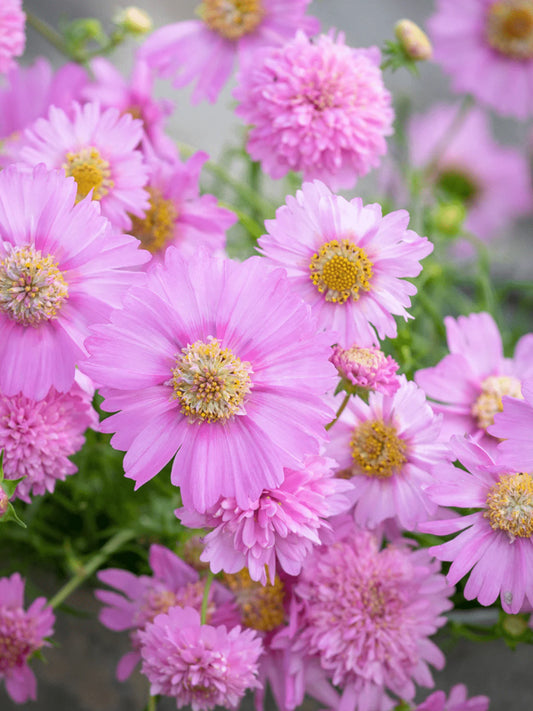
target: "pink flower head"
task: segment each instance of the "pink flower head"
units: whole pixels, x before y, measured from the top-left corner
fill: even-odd
[[[318,320],[318,326],[335,332],[340,346],[347,346],[355,342],[362,347],[377,345],[377,338],[395,337],[397,332],[394,314],[409,318],[405,307],[410,305],[410,296],[416,293],[416,287],[402,278],[418,276],[422,268],[419,260],[430,254],[434,247],[428,240],[407,229],[409,215],[405,210],[394,211],[383,217],[378,203],[364,206],[360,197],[349,201],[332,193],[321,181],[303,184],[295,197],[288,196],[286,204],[277,210],[275,219],[264,222],[269,233],[259,239],[260,250],[271,264],[284,267],[295,290],[311,307]]]
[[[200,623],[200,616],[197,610],[189,607],[173,607],[165,614],[159,615],[140,632],[141,650],[143,661],[142,671],[148,678],[151,684],[150,691],[152,695],[161,695],[176,697],[177,709],[190,704],[192,711],[207,711],[218,706],[235,709],[248,689],[257,688],[258,661],[262,651],[262,642],[253,630],[234,627],[229,631],[223,626],[213,626]]]
[[[331,674],[333,684],[343,688],[343,697],[338,708],[344,710],[385,711],[394,705],[387,691],[407,700],[414,699],[415,683],[431,687],[433,683],[428,663],[440,668],[444,665],[444,658],[438,647],[427,638],[446,622],[442,613],[453,606],[448,599],[453,591],[438,572],[439,566],[425,550],[413,550],[400,543],[380,550],[379,541],[370,532],[353,530],[347,538],[330,546],[315,549],[305,564],[294,592],[305,604],[305,620],[300,639],[308,653],[319,655],[321,666]]]
[[[490,701],[488,697],[484,696],[478,696],[467,699],[467,689],[463,684],[457,684],[451,690],[447,700],[444,691],[438,691],[430,695],[426,700],[416,707],[415,711],[487,711]]]
[[[76,184],[72,178],[66,178],[62,171],[48,171],[43,164],[29,171],[24,167],[10,166],[0,173],[0,392],[5,396],[23,395],[38,400],[44,398],[53,386],[60,394],[69,391],[74,381],[75,366],[85,354],[84,343],[90,324],[105,320],[112,307],[120,305],[127,286],[144,278],[123,268],[144,263],[149,255],[144,250],[137,250],[138,242],[129,236],[114,233],[108,221],[100,215],[97,207],[89,198],[76,204]]]
[[[201,19],[168,25],[154,32],[146,41],[140,51],[140,56],[163,77],[171,78],[175,87],[180,88],[196,80],[196,85],[192,97],[193,104],[205,99],[212,103],[216,101],[221,90],[231,75],[236,58],[240,64],[247,63],[259,47],[281,44],[292,37],[299,28],[312,35],[319,30],[319,24],[316,18],[304,16],[310,0],[247,0],[203,0],[197,10]]]
[[[359,397],[352,398],[340,418],[331,431],[331,441],[327,451],[338,461],[340,468],[339,475],[350,480],[353,490],[350,495],[355,504],[354,515],[357,526],[374,529],[385,520],[394,519],[403,529],[414,530],[418,522],[432,516],[436,508],[425,494],[425,487],[433,482],[432,467],[447,455],[446,447],[437,442],[442,418],[435,416],[426,400],[424,392],[413,382],[408,382],[404,376],[399,376],[399,390],[391,396],[378,392],[370,392],[368,405]]]
[[[25,24],[26,16],[22,9],[22,0],[2,0],[0,7],[0,74],[4,74],[15,65],[13,57],[19,56],[24,52],[25,44]]]
[[[400,382],[396,374],[400,365],[390,356],[386,356],[380,349],[375,347],[364,348],[354,344],[349,348],[343,348],[338,345],[334,347],[330,360],[337,369],[341,377],[349,382],[356,388],[367,390],[373,390],[392,396],[400,386]]]
[[[533,379],[522,383],[522,390],[523,400],[509,397],[502,397],[503,411],[495,414],[494,419],[494,425],[489,427],[488,431],[491,435],[506,440],[498,445],[497,449],[502,458],[511,466],[518,467],[524,467],[529,471],[533,471]]]
[[[389,92],[385,89],[380,68],[380,54],[378,48],[354,49],[344,45],[344,35],[320,35],[316,41],[310,41],[302,31],[281,47],[273,47],[257,56],[240,74],[234,96],[240,103],[235,112],[251,127],[247,149],[253,159],[261,162],[264,171],[273,178],[280,178],[290,171],[301,171],[305,180],[320,179],[333,189],[352,188],[358,177],[363,176],[379,163],[380,156],[386,152],[385,136],[391,134],[394,115]]]
[[[139,216],[148,208],[148,194],[142,189],[147,180],[147,171],[140,151],[136,149],[142,139],[142,123],[128,114],[120,115],[116,108],[101,110],[97,103],[88,103],[83,106],[74,104],[72,118],[63,110],[53,106],[49,110],[48,119],[40,118],[26,131],[20,150],[20,160],[32,166],[43,163],[50,169],[63,169],[66,175],[74,177],[77,185],[77,199],[81,200],[90,194],[92,199],[100,203],[102,214],[107,217],[116,228],[127,229],[132,225],[127,213]]]
[[[464,595],[467,600],[477,599],[481,605],[491,605],[500,596],[504,611],[517,614],[527,598],[529,605],[533,604],[533,476],[520,467],[517,474],[501,457],[494,461],[489,454],[470,438],[456,436],[450,441],[454,456],[465,466],[466,471],[444,461],[435,471],[435,483],[427,488],[427,495],[439,505],[476,511],[462,516],[428,522],[420,525],[421,530],[439,535],[446,535],[461,531],[454,539],[429,549],[440,560],[453,561],[447,577],[449,583],[453,585],[470,571],[470,575],[464,589]]]
[[[267,568],[270,581],[273,586],[276,574],[276,562],[287,574],[295,576],[300,573],[302,562],[314,546],[321,543],[321,531],[329,529],[326,518],[344,512],[350,505],[341,492],[351,488],[347,482],[333,478],[333,468],[337,462],[319,456],[307,457],[301,469],[285,469],[283,482],[275,489],[265,489],[256,501],[250,501],[247,508],[240,507],[234,498],[223,498],[202,517],[182,509],[175,512],[183,524],[196,528],[214,528],[204,537],[205,549],[199,560],[210,563],[211,570],[216,574],[222,570],[228,573],[236,573],[247,566],[252,580],[267,584]]]
[[[166,250],[165,262],[151,270],[146,288],[131,289],[124,308],[111,316],[111,324],[97,328],[87,344],[93,356],[83,369],[101,385],[105,411],[117,412],[102,423],[102,430],[117,433],[111,441],[114,447],[128,451],[124,459],[126,476],[136,481],[136,489],[154,476],[177,452],[170,479],[180,488],[184,507],[204,512],[222,497],[234,497],[242,509],[260,497],[262,489],[279,487],[284,477],[283,468],[298,466],[303,455],[317,453],[331,412],[322,397],[334,383],[334,368],[327,362],[330,334],[316,332],[316,324],[305,305],[294,295],[283,271],[269,269],[258,256],[241,263],[212,257],[205,252],[185,261],[174,247]]]
[[[429,21],[430,34],[434,49],[434,58],[451,77],[453,89],[458,92],[472,94],[476,99],[499,113],[523,119],[533,113],[533,103],[529,87],[533,77],[533,0],[437,0],[437,12]]]
[[[26,611],[23,607],[24,581],[17,572],[7,578],[0,578],[0,678],[4,679],[7,692],[16,703],[23,703],[30,699],[36,700],[36,678],[28,663],[30,657],[44,646],[49,646],[45,639],[52,634],[55,617],[51,608],[47,606],[45,597],[36,599]]]
[[[502,410],[502,396],[521,397],[521,383],[524,378],[533,377],[533,333],[519,339],[513,359],[504,358],[501,337],[496,324],[490,314],[482,312],[454,318],[448,316],[444,319],[450,353],[434,367],[420,370],[415,374],[415,380],[435,402],[432,406],[434,410],[444,414],[442,436],[446,442],[453,434],[470,434],[484,447],[492,450],[498,442],[487,431],[487,427],[493,424],[495,414]]]

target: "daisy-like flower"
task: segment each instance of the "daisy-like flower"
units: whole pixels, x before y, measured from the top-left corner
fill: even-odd
[[[416,707],[415,711],[487,711],[490,701],[488,697],[484,696],[478,696],[467,699],[467,689],[463,684],[453,686],[447,699],[444,691],[438,691],[430,695],[426,700]]]
[[[414,530],[418,521],[427,520],[437,508],[425,494],[425,487],[433,482],[432,467],[447,455],[446,447],[437,442],[442,419],[435,415],[426,400],[424,392],[413,382],[408,382],[404,376],[399,376],[399,390],[391,396],[378,392],[370,392],[368,405],[359,397],[351,398],[341,417],[330,432],[331,442],[328,446],[328,453],[338,461],[340,469],[338,475],[349,480],[353,488],[350,497],[355,504],[354,513],[355,521],[360,527],[374,529],[385,520],[394,519],[403,529]]]
[[[173,607],[165,614],[159,615],[139,633],[143,662],[142,671],[150,680],[152,696],[160,694],[176,698],[177,708],[190,705],[193,711],[208,711],[218,706],[235,709],[248,689],[257,688],[258,661],[262,651],[261,640],[252,629],[243,630],[238,626],[228,631],[225,626],[214,626],[200,623],[200,615],[196,609],[189,607]]]
[[[397,332],[394,314],[410,318],[405,308],[411,305],[409,297],[416,293],[416,287],[402,278],[418,276],[422,268],[419,260],[430,254],[434,247],[428,240],[407,229],[409,215],[405,210],[394,211],[383,217],[379,204],[364,205],[359,197],[349,201],[332,193],[322,182],[316,181],[303,185],[294,198],[288,195],[286,204],[277,210],[275,219],[264,222],[269,233],[259,239],[260,250],[270,263],[285,268],[294,289],[304,301],[310,304],[319,326],[335,332],[339,345],[347,347],[355,342],[362,347],[377,345],[377,338],[395,337]]]
[[[395,706],[388,692],[410,701],[415,695],[415,683],[425,686],[433,686],[429,663],[440,669],[444,664],[444,658],[438,647],[427,638],[446,622],[442,613],[453,607],[448,598],[453,591],[438,572],[440,566],[430,556],[426,550],[412,550],[400,543],[381,549],[377,538],[368,532],[352,530],[347,537],[329,546],[315,549],[304,565],[295,593],[304,603],[305,617],[301,629],[301,643],[308,652],[319,656],[322,667],[328,671],[334,684],[344,690],[338,709],[344,711],[384,711]]]
[[[104,431],[116,433],[111,442],[115,448],[127,450],[124,462],[126,476],[136,481],[136,489],[155,475],[177,452],[172,469],[171,482],[180,487],[184,507],[204,512],[222,497],[234,497],[242,509],[260,497],[264,488],[277,488],[284,479],[283,467],[299,466],[303,455],[318,453],[331,410],[323,401],[323,394],[334,385],[334,368],[328,362],[330,334],[316,332],[316,325],[307,308],[293,293],[283,270],[272,270],[258,257],[239,263],[213,257],[203,252],[186,262],[174,247],[166,250],[165,262],[149,272],[146,288],[131,289],[123,309],[112,313],[110,324],[94,329],[95,335],[86,342],[93,356],[83,369],[100,384],[104,410],[116,412],[100,425]],[[127,360],[116,355],[127,353]]]
[[[466,471],[444,461],[435,471],[435,483],[428,488],[427,495],[440,505],[477,511],[459,517],[427,522],[419,526],[421,530],[439,535],[461,532],[454,539],[429,549],[440,560],[453,561],[447,577],[448,583],[453,584],[471,572],[463,593],[467,601],[476,598],[481,605],[491,605],[500,596],[504,611],[517,614],[527,598],[529,605],[533,605],[533,476],[520,467],[516,473],[503,458],[494,459],[470,438],[456,436],[451,439],[451,449]]]
[[[330,360],[336,367],[340,376],[355,388],[360,388],[364,390],[374,390],[392,396],[400,386],[400,381],[396,375],[399,365],[391,356],[387,356],[377,347],[363,348],[354,343],[350,348],[343,348],[338,345],[334,347]]]
[[[142,139],[142,123],[128,114],[121,115],[115,107],[102,111],[97,103],[88,103],[82,106],[74,104],[72,118],[63,110],[53,106],[49,110],[48,119],[40,118],[26,131],[20,149],[20,160],[32,166],[43,163],[50,169],[63,169],[66,175],[74,177],[77,185],[77,199],[81,200],[90,194],[92,199],[100,203],[102,214],[107,217],[116,228],[129,229],[132,225],[127,213],[139,216],[148,208],[148,195],[143,188],[147,180],[147,171],[140,151],[136,149]]]
[[[279,45],[291,38],[299,28],[311,35],[319,30],[319,21],[304,14],[311,0],[202,0],[197,11],[200,19],[168,25],[154,32],[146,41],[140,51],[140,56],[163,77],[171,78],[174,86],[180,88],[196,80],[196,86],[192,95],[193,104],[205,99],[214,103],[231,74],[236,60],[243,65],[261,46]]]
[[[215,574],[223,570],[228,573],[236,573],[246,566],[252,579],[266,585],[267,573],[273,586],[276,574],[276,564],[288,574],[295,576],[300,573],[302,562],[314,545],[320,545],[322,529],[330,530],[326,519],[343,512],[349,507],[349,502],[341,493],[351,488],[348,482],[333,478],[333,469],[337,462],[318,456],[306,458],[301,469],[285,469],[283,482],[277,489],[266,489],[256,501],[250,501],[247,508],[241,508],[234,498],[223,498],[202,516],[181,509],[175,513],[185,525],[195,528],[214,528],[204,537],[205,549],[199,559],[210,564],[211,569]]]
[[[62,171],[49,171],[41,165],[32,170],[10,166],[0,173],[0,334],[0,392],[5,396],[23,395],[38,400],[44,398],[53,386],[60,394],[69,391],[73,384],[76,365],[85,354],[84,341],[88,334],[89,325],[104,320],[113,307],[119,306],[128,286],[143,279],[145,275],[127,271],[127,267],[144,263],[149,256],[145,251],[137,249],[138,242],[129,236],[114,233],[108,221],[100,215],[97,206],[88,199],[76,204],[76,182],[71,178],[66,178]]]
[[[497,449],[500,454],[510,466],[522,466],[531,471],[533,470],[533,379],[522,383],[522,392],[523,400],[509,397],[502,397],[503,411],[495,414],[494,419],[494,424],[488,428],[488,432],[495,437],[506,440],[498,445]]]
[[[352,188],[357,179],[379,163],[380,158],[386,151],[385,136],[391,134],[394,115],[389,92],[385,89],[380,68],[380,54],[378,48],[354,49],[344,45],[344,35],[320,35],[316,41],[310,41],[302,31],[280,48],[274,47],[261,53],[242,69],[234,95],[239,102],[236,112],[250,127],[247,149],[253,159],[261,162],[264,171],[273,178],[280,178],[290,171],[302,172],[305,180],[321,179],[333,189]]]
[[[52,634],[55,617],[45,598],[37,598],[26,611],[24,608],[24,581],[17,572],[7,578],[0,578],[0,679],[4,679],[7,692],[16,703],[23,703],[31,699],[36,701],[36,678],[28,663],[29,658],[44,646],[49,646],[45,639]]]
[[[25,44],[25,24],[26,16],[22,9],[22,0],[2,0],[0,7],[0,74],[4,74],[14,66],[14,57],[20,56],[24,52]]]
[[[484,241],[500,231],[512,220],[531,210],[533,198],[527,158],[514,148],[501,146],[492,137],[488,117],[483,111],[477,108],[472,108],[460,126],[447,143],[429,177],[432,184],[444,201],[463,203],[467,209],[465,227]],[[409,148],[413,166],[426,167],[456,117],[459,108],[447,105],[434,106],[427,114],[413,116],[409,124]]]
[[[428,22],[434,49],[434,58],[451,77],[453,89],[458,92],[470,93],[479,101],[500,113],[523,119],[533,113],[533,102],[529,89],[533,75],[533,0],[437,0],[437,12]]]
[[[533,334],[528,334],[519,340],[512,359],[504,358],[501,337],[496,324],[490,314],[482,312],[454,318],[448,316],[444,319],[450,353],[434,367],[420,370],[415,374],[415,380],[435,402],[431,404],[435,411],[444,413],[442,436],[446,441],[454,434],[470,434],[485,448],[494,449],[498,441],[486,429],[493,424],[495,415],[502,410],[502,396],[521,397],[521,380],[533,377]]]

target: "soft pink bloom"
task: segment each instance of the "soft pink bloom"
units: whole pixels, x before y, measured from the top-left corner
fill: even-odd
[[[357,179],[379,164],[380,157],[386,152],[385,136],[391,134],[394,115],[389,92],[385,89],[380,68],[380,54],[378,48],[354,49],[344,45],[344,35],[320,35],[317,40],[309,40],[302,31],[281,47],[273,47],[261,53],[241,71],[234,94],[239,103],[236,112],[250,127],[247,149],[253,159],[261,162],[264,171],[273,178],[280,178],[290,171],[302,172],[304,180],[320,179],[332,189],[353,188]]]
[[[533,80],[533,3],[529,0],[437,0],[437,10],[428,23],[431,39],[434,49],[434,58],[451,78],[453,91],[471,94],[476,99],[499,113],[523,119],[533,113],[532,95],[529,89]]]
[[[193,104],[205,99],[214,103],[232,73],[236,59],[242,66],[261,47],[281,44],[292,37],[299,28],[312,35],[319,30],[319,22],[313,17],[306,17],[305,12],[311,0],[252,0],[245,9],[235,0],[204,0],[199,7],[200,20],[187,21],[165,26],[152,34],[146,41],[140,51],[140,56],[163,77],[172,79],[173,85],[180,88],[196,80],[196,86],[192,95]]]
[[[522,383],[522,392],[523,400],[507,397],[502,398],[503,411],[495,414],[494,419],[494,424],[488,428],[489,433],[494,436],[505,440],[498,445],[497,450],[509,465],[515,467],[522,466],[528,471],[533,471],[533,379]]]
[[[482,696],[478,696],[467,699],[467,689],[463,684],[457,684],[451,690],[447,700],[444,691],[438,691],[430,695],[426,700],[416,707],[415,711],[487,711],[490,701],[488,697]]]
[[[349,382],[356,388],[367,390],[373,390],[392,396],[401,385],[396,373],[400,365],[390,356],[386,356],[380,349],[375,347],[363,348],[354,343],[350,348],[343,348],[338,345],[334,347],[330,360],[337,369],[341,377]]]
[[[526,335],[519,340],[512,359],[504,357],[501,337],[496,324],[488,313],[481,312],[455,318],[449,316],[444,319],[450,353],[435,366],[417,371],[415,380],[435,402],[431,404],[434,410],[444,414],[442,436],[446,442],[453,434],[470,434],[484,447],[492,451],[497,443],[496,439],[487,432],[487,427],[493,423],[495,414],[502,410],[502,395],[520,396],[522,379],[533,377],[533,334]]]
[[[23,703],[30,699],[36,700],[36,677],[27,662],[31,655],[50,643],[44,639],[52,634],[55,617],[51,608],[47,606],[46,599],[42,597],[35,600],[28,609],[24,611],[24,581],[17,572],[7,578],[0,578],[0,679],[4,679],[7,693],[17,703]]]
[[[377,344],[378,338],[395,337],[397,332],[394,315],[402,315],[406,320],[410,317],[405,308],[411,305],[410,296],[416,293],[416,287],[403,278],[417,276],[422,268],[419,260],[431,253],[434,245],[407,228],[409,216],[405,210],[398,210],[383,216],[379,204],[364,205],[359,197],[350,201],[332,193],[321,181],[303,184],[295,196],[287,196],[286,204],[277,210],[275,219],[264,222],[269,233],[259,239],[260,250],[272,265],[285,267],[295,292],[310,305],[320,327],[336,333],[339,345],[347,347],[354,343],[366,347]]]
[[[253,630],[234,627],[228,631],[225,626],[213,626],[200,623],[200,616],[197,610],[190,607],[173,607],[165,614],[159,615],[139,633],[143,661],[142,672],[149,678],[151,695],[161,695],[176,697],[177,709],[190,704],[192,711],[207,711],[218,706],[235,709],[248,689],[257,688],[258,661],[262,651],[262,642]]]
[[[127,271],[127,267],[142,264],[149,256],[144,250],[137,250],[138,242],[129,236],[115,233],[94,202],[88,199],[76,204],[76,182],[71,178],[66,178],[62,171],[48,171],[43,164],[32,170],[11,165],[0,173],[0,392],[7,397],[21,393],[36,400],[44,398],[53,386],[60,393],[69,391],[74,381],[75,366],[85,354],[84,342],[91,324],[105,320],[113,307],[119,306],[128,286],[143,279],[144,275]]]
[[[21,55],[24,51],[26,38],[25,35],[25,24],[26,16],[22,9],[22,0],[2,0],[0,7],[0,74],[4,74],[13,67],[15,63],[13,58]]]
[[[518,613],[525,601],[533,606],[533,476],[528,473],[516,473],[502,457],[494,461],[489,454],[470,438],[456,436],[450,441],[453,453],[467,471],[445,462],[435,468],[435,483],[427,489],[427,495],[439,505],[476,511],[459,517],[451,513],[449,519],[431,521],[420,525],[421,530],[439,535],[446,535],[462,531],[453,539],[430,549],[439,560],[453,561],[446,580],[452,585],[471,572],[463,593],[467,600],[477,599],[481,605],[491,605],[500,596],[504,611],[514,614]],[[524,472],[525,468],[519,467],[517,472]]]
[[[270,581],[274,585],[277,565],[288,574],[295,576],[300,573],[302,562],[315,545],[320,545],[322,531],[330,529],[326,519],[343,512],[350,506],[342,492],[352,487],[346,482],[333,478],[333,469],[337,462],[318,456],[306,458],[301,469],[284,469],[284,481],[275,489],[265,489],[256,501],[250,500],[247,508],[240,507],[234,498],[222,498],[202,516],[180,509],[175,513],[185,525],[195,528],[214,528],[204,537],[205,549],[199,559],[210,564],[211,569],[215,574],[223,570],[228,573],[236,573],[246,566],[252,579],[267,585],[267,568]]]
[[[102,387],[105,411],[116,412],[100,425],[104,431],[116,433],[112,440],[113,447],[127,451],[124,461],[126,476],[136,481],[136,489],[158,473],[176,453],[171,478],[174,485],[180,486],[183,505],[203,513],[221,497],[235,497],[238,505],[245,508],[267,488],[277,488],[284,479],[283,468],[298,466],[303,455],[317,453],[331,412],[322,395],[335,384],[334,369],[328,362],[330,334],[318,332],[307,307],[294,295],[283,271],[270,269],[258,256],[241,263],[215,258],[204,252],[185,261],[174,247],[166,250],[164,264],[158,265],[148,274],[147,287],[130,290],[124,309],[112,313],[111,324],[96,328],[87,343],[93,358],[83,367]]]
[[[83,106],[74,104],[72,118],[63,110],[53,106],[49,110],[48,119],[39,118],[25,132],[20,148],[20,159],[27,164],[33,166],[43,162],[49,169],[63,169],[66,174],[74,177],[78,187],[78,201],[91,194],[92,199],[100,203],[102,214],[107,217],[116,228],[127,229],[132,225],[128,214],[141,216],[148,205],[148,195],[143,188],[147,181],[147,170],[140,151],[136,149],[142,139],[142,123],[128,114],[121,115],[116,108],[102,110],[97,103],[88,103]]]
[[[443,613],[453,606],[448,598],[453,592],[438,571],[440,567],[425,550],[411,550],[403,541],[380,550],[380,543],[372,533],[353,529],[345,539],[313,551],[306,561],[294,593],[304,602],[305,620],[301,629],[301,643],[308,652],[319,656],[322,667],[328,671],[334,685],[342,687],[344,693],[336,711],[385,711],[395,706],[388,692],[410,701],[415,695],[415,683],[425,686],[434,685],[428,664],[441,668],[444,664],[442,652],[427,638],[446,622]]]

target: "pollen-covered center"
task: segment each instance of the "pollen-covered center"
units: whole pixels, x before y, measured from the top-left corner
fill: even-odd
[[[253,581],[250,577],[248,570],[244,568],[239,573],[225,576],[225,581],[235,596],[236,602],[241,614],[243,625],[260,631],[267,632],[273,630],[283,623],[285,616],[283,601],[285,593],[283,582],[276,576],[274,585],[268,584],[263,586],[260,582]]]
[[[490,489],[487,498],[487,509],[484,514],[493,529],[505,531],[513,541],[516,537],[527,538],[533,536],[533,476],[528,473],[503,474],[500,481]]]
[[[38,326],[41,322],[54,319],[68,296],[68,288],[62,273],[51,255],[44,256],[32,245],[12,248],[0,264],[0,310],[12,319],[25,326]]]
[[[160,251],[170,241],[174,234],[175,224],[178,217],[178,211],[172,200],[163,198],[162,194],[159,190],[149,187],[148,191],[150,195],[150,206],[146,212],[144,218],[139,218],[130,214],[132,222],[131,234],[138,238],[141,241],[142,247],[153,253]]]
[[[407,448],[406,442],[399,437],[395,426],[386,424],[381,420],[368,420],[363,422],[355,428],[350,441],[351,453],[357,472],[370,477],[387,478],[398,472],[407,460],[406,452]]]
[[[225,422],[237,414],[244,414],[243,404],[252,387],[251,375],[252,371],[250,362],[243,362],[227,348],[222,348],[218,339],[209,337],[207,342],[199,340],[181,350],[181,354],[177,356],[176,365],[172,370],[172,377],[169,382],[174,390],[173,397],[179,400],[182,413],[194,422]]]
[[[4,607],[0,606],[0,674],[4,674],[10,670],[22,666],[26,661],[29,655],[38,649],[40,645],[35,634],[35,622],[27,616],[23,610]]]
[[[265,13],[262,0],[204,0],[198,9],[198,14],[208,27],[223,37],[230,40],[236,40],[254,31],[261,22]]]
[[[92,197],[93,200],[100,200],[113,188],[114,183],[111,179],[111,172],[109,162],[102,157],[97,149],[93,147],[86,147],[75,153],[71,152],[66,154],[63,166],[67,176],[72,176],[78,185],[77,194],[78,201],[84,198],[93,190]]]
[[[518,398],[522,398],[520,381],[516,378],[512,376],[489,376],[482,382],[481,389],[481,393],[476,400],[472,407],[471,412],[476,419],[479,427],[485,429],[494,423],[494,418],[495,414],[503,410],[502,397],[507,396]]]
[[[357,246],[348,239],[339,240],[333,240],[322,245],[318,252],[314,254],[309,265],[311,280],[319,292],[324,294],[326,301],[343,304],[349,299],[356,301],[360,298],[360,291],[370,291],[370,281],[373,275],[372,263],[369,259],[365,250]]]
[[[486,35],[489,45],[502,54],[516,60],[525,60],[533,58],[533,0],[502,0],[493,4],[488,11]]]

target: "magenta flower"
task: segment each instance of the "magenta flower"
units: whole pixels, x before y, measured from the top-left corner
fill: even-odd
[[[426,700],[416,707],[415,711],[487,711],[490,701],[488,697],[484,696],[478,696],[467,699],[467,689],[463,684],[457,684],[451,690],[447,700],[444,691],[438,691],[430,695]]]
[[[394,115],[389,92],[385,89],[380,68],[380,54],[378,48],[354,49],[344,45],[344,35],[320,35],[316,41],[310,41],[302,31],[281,47],[273,47],[259,54],[248,64],[243,67],[234,96],[240,103],[235,112],[251,127],[247,149],[253,159],[261,162],[264,171],[273,178],[280,178],[290,171],[302,172],[304,180],[320,179],[332,189],[353,188],[358,177],[363,176],[379,163],[380,156],[386,152],[385,136],[391,134]]]
[[[356,388],[367,390],[373,390],[392,396],[400,386],[400,380],[396,375],[399,365],[391,356],[387,356],[377,347],[363,348],[353,344],[350,348],[334,347],[330,360],[337,369],[340,376]]]
[[[4,74],[15,65],[13,57],[20,56],[24,51],[26,38],[25,35],[25,24],[26,16],[22,9],[22,0],[2,0],[0,7],[0,74]]]
[[[505,440],[498,445],[497,450],[503,459],[512,467],[523,467],[529,471],[533,470],[533,379],[522,383],[522,390],[523,400],[509,397],[502,397],[503,411],[495,414],[494,419],[494,424],[487,429],[491,435]]]
[[[72,178],[66,179],[62,171],[48,171],[41,165],[33,170],[11,166],[0,172],[0,333],[0,391],[5,396],[23,395],[38,400],[44,398],[53,386],[60,394],[69,391],[74,381],[75,366],[85,354],[84,343],[90,324],[105,320],[112,307],[119,306],[127,287],[145,276],[129,272],[125,268],[143,263],[149,255],[144,250],[137,250],[138,242],[129,236],[115,234],[107,220],[100,216],[97,206],[88,199],[76,204],[76,184]]]
[[[416,287],[402,278],[418,276],[422,268],[419,261],[430,253],[434,247],[428,240],[407,229],[409,214],[403,210],[392,212],[383,217],[378,204],[364,206],[361,199],[355,198],[350,201],[333,194],[321,181],[303,184],[295,197],[287,196],[287,204],[277,210],[275,219],[264,222],[269,233],[259,239],[260,250],[271,264],[285,268],[294,289],[303,300],[309,303],[320,327],[333,331],[338,337],[339,345],[346,347],[354,342],[363,347],[377,344],[377,338],[395,337],[397,332],[394,314],[409,318],[405,307],[410,305],[410,296],[416,293]]]
[[[52,634],[55,617],[45,598],[37,598],[26,611],[23,607],[24,601],[24,581],[17,572],[7,578],[0,578],[0,678],[4,679],[7,693],[17,703],[23,703],[30,699],[36,700],[36,678],[28,663],[30,657],[44,646],[50,646],[45,638]]]
[[[176,697],[177,709],[190,704],[192,711],[207,711],[218,706],[235,709],[248,689],[257,688],[258,661],[262,651],[262,642],[253,630],[234,627],[228,631],[224,625],[216,627],[200,623],[200,616],[196,609],[189,607],[173,607],[165,614],[159,615],[139,633],[143,662],[142,671],[150,681],[150,694]]]
[[[146,288],[131,289],[124,309],[112,314],[111,324],[94,329],[95,335],[87,341],[93,357],[83,369],[101,385],[105,411],[117,412],[102,423],[102,430],[116,433],[111,444],[127,451],[124,461],[126,476],[136,481],[136,489],[151,478],[176,454],[170,479],[180,487],[184,507],[204,512],[222,497],[233,497],[243,509],[260,496],[264,488],[276,488],[284,481],[283,467],[298,467],[303,455],[317,453],[331,412],[322,395],[334,385],[334,369],[328,362],[330,334],[316,332],[316,325],[305,305],[294,295],[282,270],[271,270],[258,257],[239,263],[212,257],[204,252],[186,262],[173,247],[166,250],[164,265],[158,265],[150,272]],[[128,353],[127,361],[116,355]]]
[[[533,376],[533,333],[520,338],[513,359],[504,358],[501,337],[496,324],[490,314],[481,312],[455,318],[445,317],[448,347],[451,353],[433,367],[420,370],[415,374],[415,380],[435,402],[431,404],[435,411],[444,414],[442,436],[446,442],[454,434],[470,434],[485,448],[493,450],[497,442],[486,430],[493,423],[495,414],[502,410],[502,396],[521,397],[521,380]]]
[[[196,80],[196,86],[192,95],[193,104],[205,99],[212,103],[216,101],[221,90],[231,75],[236,58],[240,64],[247,63],[258,48],[271,45],[279,45],[291,38],[299,28],[312,35],[319,30],[319,21],[304,14],[311,0],[248,0],[245,4],[239,0],[203,0],[197,10],[200,19],[168,25],[154,32],[146,41],[140,51],[140,56],[163,77],[172,79],[173,85],[180,88]]]

